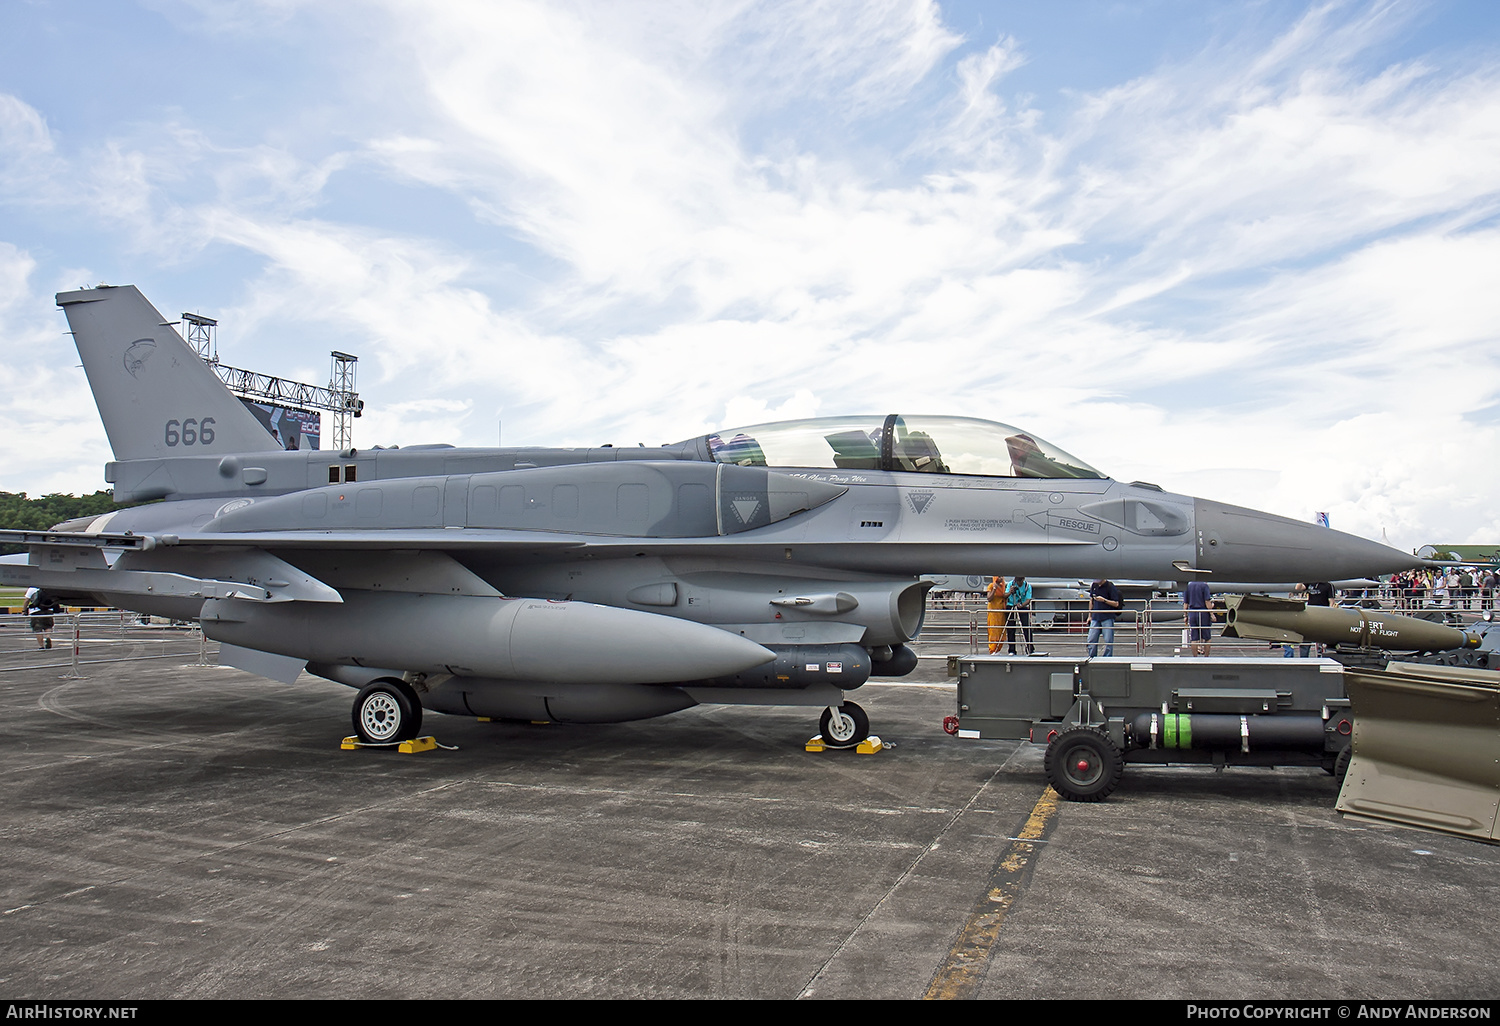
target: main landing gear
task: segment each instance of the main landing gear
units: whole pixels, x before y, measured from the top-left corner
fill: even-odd
[[[869,737],[869,717],[860,706],[852,702],[845,702],[835,708],[831,706],[824,711],[820,719],[820,733],[826,746],[832,748],[854,748]]]
[[[359,691],[352,708],[352,723],[359,740],[368,745],[393,745],[416,738],[422,726],[423,707],[413,687],[401,680],[387,677],[372,681]],[[869,716],[857,703],[846,701],[835,707],[827,707],[820,716],[819,728],[824,747],[842,749],[855,748],[870,738]]]
[[[423,708],[415,692],[406,682],[390,678],[382,678],[369,683],[360,691],[353,704],[352,717],[354,729],[362,742],[369,744],[395,744],[413,739],[418,735],[421,727]]]

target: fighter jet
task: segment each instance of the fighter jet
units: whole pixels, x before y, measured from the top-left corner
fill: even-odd
[[[1417,560],[1389,547],[1307,523],[1112,479],[1029,431],[980,419],[896,414],[809,420],[726,429],[655,448],[462,448],[431,446],[285,452],[133,285],[59,293],[115,458],[104,470],[118,502],[160,500],[37,532],[0,532],[0,540],[28,545],[28,555],[0,567],[0,581],[162,616],[200,621],[227,663],[290,682],[303,670],[358,689],[351,719],[366,743],[388,743],[416,736],[424,710],[527,720],[610,722],[658,716],[702,703],[821,707],[820,733],[831,746],[855,746],[869,734],[868,717],[845,694],[870,678],[911,672],[931,574],[1023,574],[1040,577],[1255,581],[1328,580],[1401,570]]]

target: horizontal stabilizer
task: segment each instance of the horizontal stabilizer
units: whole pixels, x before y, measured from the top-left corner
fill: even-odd
[[[94,535],[66,532],[0,531],[0,541],[29,545],[25,563],[15,560],[0,566],[0,582],[10,586],[39,587],[65,594],[88,594],[166,598],[233,598],[272,603],[289,602],[342,603],[339,591],[267,552],[254,549],[225,551],[181,546],[175,536]],[[126,548],[111,566],[103,549]]]
[[[0,530],[0,545],[55,546],[70,549],[94,548],[149,551],[160,545],[176,545],[177,539],[171,535],[99,534],[65,531]]]
[[[0,563],[0,585],[25,588],[36,587],[61,594],[92,594],[110,596],[113,603],[131,608],[118,600],[131,596],[148,597],[155,599],[182,598],[235,598],[261,602],[277,601],[275,597],[264,588],[233,581],[206,580],[173,573],[85,568],[56,570],[49,567],[26,564]]]

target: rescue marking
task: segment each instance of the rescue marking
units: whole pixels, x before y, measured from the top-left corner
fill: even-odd
[[[1058,793],[1049,785],[1033,808],[1025,825],[997,863],[991,875],[989,888],[976,903],[973,911],[937,970],[922,999],[927,1000],[971,999],[976,995],[1007,913],[1021,898],[1030,882],[1036,859],[1054,826],[1059,804]]]

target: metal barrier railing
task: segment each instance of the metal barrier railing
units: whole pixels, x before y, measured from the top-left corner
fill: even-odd
[[[207,640],[197,622],[167,621],[121,610],[73,611],[50,614],[51,626],[46,628],[45,619],[22,614],[0,614],[0,672],[44,668],[61,670],[64,677],[82,677],[81,667],[105,663],[161,658],[196,659],[201,666],[217,661],[217,645]]]
[[[0,672],[28,668],[56,668],[76,677],[84,665],[153,658],[195,659],[200,666],[217,663],[217,644],[206,638],[197,622],[169,621],[120,610],[65,611],[53,615],[54,625],[40,640],[52,639],[51,649],[39,643],[30,615],[14,613],[0,614]],[[913,644],[920,654],[932,656],[961,652],[980,655],[989,651],[991,618],[983,595],[930,596],[923,630]],[[1114,627],[1114,655],[1187,651],[1186,624],[1179,598],[1164,597],[1127,601]],[[1024,607],[1031,622],[1031,646],[1038,652],[1075,657],[1086,655],[1090,615],[1087,600],[1036,600]],[[1364,594],[1345,593],[1345,600],[1378,602],[1380,607],[1407,614],[1441,615],[1450,625],[1464,628],[1493,612],[1494,596],[1479,593],[1435,599],[1420,592],[1373,588]],[[1220,636],[1225,612],[1216,609],[1210,641],[1213,654],[1245,657],[1320,654],[1317,645],[1291,646]],[[998,626],[1000,650],[1026,651],[1024,627],[1012,609]]]
[[[981,596],[979,601],[964,601],[945,596],[930,604],[917,644],[924,648],[966,649],[971,655],[987,652],[994,643],[1007,653],[1013,646],[1019,654],[1025,652],[1030,634],[1030,647],[1053,654],[1085,655],[1091,619],[1088,600],[1040,600],[1002,611],[988,609]],[[1175,614],[1160,603],[1128,599],[1114,624],[1112,645],[1115,654],[1146,651],[1153,642],[1153,627],[1158,619],[1182,619],[1180,605]]]
[[[1114,629],[1114,655],[1189,652],[1188,627],[1180,597],[1168,596],[1142,600],[1127,599]],[[923,629],[914,644],[928,653],[967,651],[970,655],[989,652],[992,615],[982,595],[954,595],[949,593],[930,600]],[[1038,600],[1028,604],[1035,648],[1056,655],[1086,656],[1090,614],[1087,599],[1073,600]],[[1493,610],[1493,596],[1450,596],[1446,601],[1388,590],[1384,596],[1374,587],[1366,592],[1345,592],[1343,602],[1378,602],[1381,608],[1409,615],[1440,615],[1450,625],[1465,629]],[[1320,645],[1289,645],[1221,636],[1226,611],[1213,608],[1209,643],[1212,654],[1239,657],[1295,657],[1321,654]],[[1007,610],[1000,632],[1000,652],[1008,654],[1013,642],[1018,654],[1024,651],[1024,639],[1011,610]]]
[[[1492,610],[1496,608],[1496,589],[1477,586],[1444,590],[1432,587],[1412,588],[1396,588],[1386,584],[1376,588],[1365,589],[1351,596],[1357,600],[1374,599],[1380,602],[1382,608],[1400,612],[1427,609],[1458,609],[1462,611],[1477,611]]]

